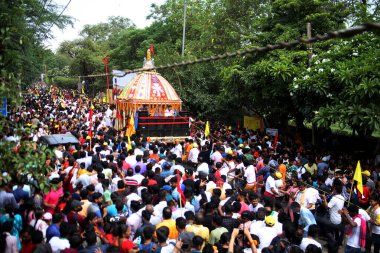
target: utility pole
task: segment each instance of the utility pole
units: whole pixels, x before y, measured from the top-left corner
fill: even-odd
[[[184,11],[183,24],[183,28],[182,45],[182,49],[181,56],[183,59],[184,55],[185,45],[185,41],[186,25],[186,18],[187,4],[187,0],[184,0]]]
[[[312,43],[308,43],[307,45],[308,53],[308,67],[312,66],[311,65],[312,58],[313,56],[313,52]],[[308,22],[306,26],[307,30],[307,38],[310,39],[311,37],[311,23]],[[315,145],[315,128],[316,128],[314,123],[312,123],[312,144]]]

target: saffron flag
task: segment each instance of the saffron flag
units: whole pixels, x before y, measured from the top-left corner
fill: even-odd
[[[274,140],[273,144],[273,148],[275,151],[277,147],[278,137],[278,132],[277,130]]]
[[[116,110],[116,118],[120,120],[122,120],[123,119],[121,113],[120,115],[119,110]]]
[[[186,205],[186,199],[182,190],[180,182],[181,179],[180,174],[178,169],[177,171],[177,190],[180,196],[179,195],[180,201],[179,200],[180,204],[180,207],[183,207]],[[182,206],[181,205],[182,203]]]
[[[363,186],[362,173],[360,163],[360,161],[358,161],[356,169],[354,175],[353,179],[357,182],[357,189],[362,195],[363,193]]]
[[[150,46],[150,51],[152,59],[154,56],[154,47],[152,43]]]
[[[132,148],[132,144],[130,138],[130,136],[128,136],[128,150],[131,150]]]
[[[129,120],[127,128],[126,135],[129,137],[133,135],[134,134],[135,134],[134,118],[134,116],[132,113],[129,118]]]
[[[205,137],[209,136],[210,132],[209,121],[206,122],[205,133]]]

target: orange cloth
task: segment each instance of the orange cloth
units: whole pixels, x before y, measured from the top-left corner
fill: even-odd
[[[282,180],[284,184],[286,180],[286,172],[287,168],[285,164],[281,164],[280,166],[279,164],[278,170],[282,175]]]

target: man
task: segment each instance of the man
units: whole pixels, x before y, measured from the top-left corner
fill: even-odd
[[[319,248],[322,249],[322,247],[320,243],[314,239],[317,237],[319,229],[317,225],[315,224],[312,225],[311,224],[308,230],[307,237],[304,237],[301,242],[300,247],[304,252],[307,247],[307,246],[311,244],[315,245]]]
[[[265,190],[263,198],[267,206],[273,206],[273,203],[275,200],[276,195],[278,195],[279,191],[277,187],[276,186],[276,171],[274,168],[270,168],[270,174],[266,181],[265,186]]]
[[[172,214],[172,212],[170,208],[169,207],[165,207],[163,210],[162,215],[163,221],[157,225],[156,229],[157,237],[158,235],[159,228],[164,227],[164,226],[168,228],[170,232],[168,234],[168,238],[173,240],[177,239],[178,235],[178,230],[177,232],[175,220],[171,218]]]
[[[221,235],[226,232],[228,232],[228,230],[226,228],[222,227],[223,220],[221,216],[214,216],[213,219],[212,224],[215,228],[215,229],[211,231],[209,242],[212,246],[213,245],[220,240]]]
[[[264,207],[260,202],[259,204],[259,197],[256,193],[252,192],[250,192],[248,196],[248,198],[250,202],[249,208],[251,212],[257,213],[258,209]]]
[[[365,237],[366,231],[366,222],[363,217],[359,213],[359,208],[355,205],[351,205],[346,208],[342,209],[342,213],[348,223],[348,230],[346,230],[346,234],[348,238],[347,241],[345,251],[347,253],[361,253],[361,247],[365,247],[366,235]]]
[[[198,144],[197,143],[193,143],[193,147],[190,151],[188,155],[188,161],[193,165],[191,166],[196,167],[198,163],[198,156],[200,152],[198,148]]]
[[[92,196],[93,202],[92,204],[88,206],[87,213],[87,214],[91,213],[95,213],[98,218],[102,218],[102,216],[100,206],[101,206],[103,201],[103,197],[101,193],[97,192],[95,192]]]
[[[167,109],[165,110],[164,115],[166,117],[174,116],[174,110],[173,110],[171,105],[168,105]]]
[[[186,231],[188,232],[192,232],[197,236],[199,236],[205,240],[205,241],[209,241],[209,229],[201,224],[203,224],[203,214],[199,213],[198,212],[195,216],[194,224],[186,227]]]
[[[317,165],[315,163],[314,158],[310,157],[308,159],[308,163],[304,166],[307,171],[313,176],[316,175],[317,171]]]
[[[135,170],[136,166],[140,166],[140,174],[144,174],[146,170],[146,163],[145,165],[142,161],[142,155],[136,155],[136,159],[137,163],[132,166],[133,169],[136,174]]]
[[[263,249],[264,247],[268,247],[273,239],[277,236],[277,229],[274,227],[276,222],[273,216],[267,216],[264,221],[265,225],[258,230],[257,231],[253,231],[259,238],[260,243],[259,248],[259,249]]]
[[[3,209],[10,203],[15,210],[19,208],[19,204],[17,203],[15,198],[13,194],[8,192],[10,190],[7,183],[6,185],[4,182],[0,182],[0,209]]]
[[[192,240],[195,235],[194,232],[190,232],[186,231],[186,219],[182,217],[180,217],[176,219],[176,227],[179,235],[178,236],[178,240],[181,240],[183,244],[182,247],[182,249],[186,250],[191,248],[192,246]]]
[[[325,208],[329,210],[330,217],[330,221],[323,221],[324,225],[329,237],[330,245],[329,247],[334,247],[336,251],[336,247],[342,244],[344,235],[343,236],[344,228],[341,216],[341,211],[344,206],[345,198],[341,195],[343,186],[342,182],[338,179],[335,179],[333,185],[333,195],[329,202],[327,202],[326,195],[324,194],[321,195],[322,200],[322,204]],[[334,237],[329,233],[333,233],[335,235]]]
[[[53,178],[51,181],[52,184],[56,185],[56,188],[52,187],[50,191],[46,194],[43,200],[43,204],[45,205],[46,209],[46,211],[51,213],[52,214],[53,214],[61,196],[63,196],[63,190],[62,185],[63,185],[62,181],[58,178]]]
[[[170,239],[170,230],[168,227],[164,226],[157,228],[156,233],[159,246],[157,250],[154,252],[167,253],[172,253],[174,249],[174,243],[168,243],[168,239]]]
[[[55,236],[60,237],[60,226],[62,223],[64,219],[64,217],[62,213],[54,213],[52,219],[52,224],[47,228],[46,233],[46,242],[49,242],[51,238],[52,238]]]
[[[222,223],[222,227],[224,227],[229,231],[227,232],[232,233],[233,229],[238,227],[240,223],[237,219],[232,217],[233,216],[234,208],[231,204],[225,204],[224,209],[225,215],[223,218]]]
[[[293,202],[290,206],[291,210],[295,213],[299,213],[299,217],[298,224],[303,227],[304,233],[306,236],[309,228],[309,226],[316,224],[316,222],[315,218],[313,214],[310,210],[306,208],[301,206],[298,202]]]
[[[83,203],[82,208],[82,209],[79,213],[81,216],[86,217],[87,217],[87,215],[88,207],[92,204],[88,199],[89,193],[87,189],[82,189],[80,192],[81,202]]]

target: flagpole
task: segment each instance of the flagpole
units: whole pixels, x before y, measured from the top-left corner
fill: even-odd
[[[351,185],[351,188],[348,201],[348,206],[346,207],[349,207],[351,203],[351,198],[354,184],[355,180],[354,179]]]

